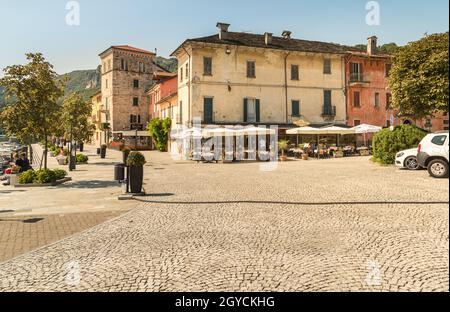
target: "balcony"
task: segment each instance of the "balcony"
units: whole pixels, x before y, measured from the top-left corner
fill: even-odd
[[[351,73],[349,79],[349,81],[350,85],[367,84],[371,83],[370,82],[369,76],[361,73]]]
[[[332,106],[327,105],[323,106],[323,110],[322,117],[327,118],[332,118],[336,117],[337,111],[336,106]]]

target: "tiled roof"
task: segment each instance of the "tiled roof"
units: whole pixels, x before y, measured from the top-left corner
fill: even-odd
[[[265,35],[236,32],[226,32],[227,38],[225,39],[220,39],[218,34],[210,36],[185,40],[185,42],[199,42],[215,44],[224,44],[263,48],[279,49],[283,50],[294,51],[323,53],[344,54],[350,52],[360,52],[362,51],[354,47],[331,43],[294,39],[288,39],[286,38],[273,36],[271,44],[267,45],[265,43]]]
[[[101,55],[113,48],[113,49],[117,49],[126,51],[142,53],[146,54],[157,55],[153,52],[137,48],[127,45],[118,45],[116,46],[112,46],[100,54]]]

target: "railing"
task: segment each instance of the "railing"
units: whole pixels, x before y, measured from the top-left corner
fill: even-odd
[[[337,111],[336,106],[332,106],[327,105],[323,106],[323,111],[322,116],[325,117],[335,117],[337,113]]]
[[[364,74],[360,73],[351,73],[349,79],[350,83],[369,83],[370,81],[368,76]]]

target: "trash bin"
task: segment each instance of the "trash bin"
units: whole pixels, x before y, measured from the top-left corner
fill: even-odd
[[[101,148],[97,148],[97,155],[100,155],[101,153]]]
[[[124,181],[125,179],[125,164],[116,164],[114,168],[114,180],[117,181]]]

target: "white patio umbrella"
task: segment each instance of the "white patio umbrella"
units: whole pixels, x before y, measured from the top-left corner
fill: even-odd
[[[330,126],[319,129],[322,131],[321,134],[333,135],[337,135],[337,144],[339,147],[339,139],[341,135],[355,134],[355,132],[353,129],[340,127],[336,126]]]
[[[363,134],[364,136],[364,141],[367,146],[367,144],[366,135],[370,133],[376,133],[382,130],[382,128],[380,127],[367,124],[363,124],[352,128],[355,132],[357,134]]]
[[[236,131],[238,132],[238,133],[246,135],[268,135],[275,134],[276,132],[274,129],[262,127],[248,126],[250,127],[246,127]]]

